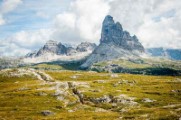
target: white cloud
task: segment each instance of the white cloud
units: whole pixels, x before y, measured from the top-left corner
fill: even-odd
[[[63,10],[52,19],[54,25],[50,28],[37,30],[33,31],[20,31],[8,38],[8,41],[10,41],[17,46],[17,49],[27,49],[24,51],[37,49],[44,44],[47,40],[51,39],[59,41],[65,43],[77,44],[83,41],[86,41],[98,43],[100,38],[102,22],[105,16],[109,14],[113,16],[115,20],[120,22],[125,30],[128,30],[132,35],[136,34],[142,43],[146,47],[162,47],[181,48],[181,4],[180,0],[75,0],[70,3],[69,9]],[[5,24],[2,14],[9,12],[15,8],[19,4],[21,0],[7,0],[6,5],[4,0],[4,6],[11,5],[7,9],[0,12],[0,24]],[[38,9],[36,13],[37,16],[46,18],[47,16],[45,10],[41,13],[41,9]],[[14,3],[14,8],[11,1],[20,1]]]
[[[59,38],[61,42],[78,43],[82,42],[83,41],[95,42],[98,43],[100,36],[102,22],[106,14],[107,15],[109,11],[109,3],[104,0],[77,0],[71,3],[69,11],[64,13],[58,14],[55,21],[56,31],[53,37],[56,39]]]
[[[22,0],[3,0],[0,7],[0,25],[4,25],[5,23],[5,21],[3,17],[4,15],[14,10],[18,5],[22,3]]]
[[[7,42],[2,42],[0,48],[0,56],[21,56],[26,54],[32,50],[20,47],[13,43]]]
[[[17,33],[16,33],[10,37],[4,40],[0,40],[1,41],[0,52],[0,56],[6,56],[10,55],[11,56],[15,55],[19,56],[24,55],[31,51],[38,50],[36,49],[42,47],[45,42],[51,39],[50,37],[52,33],[52,30],[48,29],[39,29],[41,30],[33,31],[28,31],[30,32],[25,31],[21,31]]]
[[[0,17],[0,25],[1,25],[5,24],[5,20],[3,18],[1,14]]]
[[[3,14],[13,11],[18,5],[22,3],[22,0],[3,0],[3,2],[0,10],[2,14]]]
[[[77,0],[72,2],[69,11],[61,14],[57,15],[56,20],[56,31],[53,35],[54,39],[60,38],[60,41],[65,42],[71,42],[75,43],[83,41],[95,42],[97,43],[99,42],[102,23],[103,19],[107,14],[111,14],[114,17],[115,21],[119,21],[123,26],[123,28],[129,31],[132,35],[136,34],[145,47],[162,47],[181,48],[181,45],[175,43],[179,43],[181,36],[181,30],[180,23],[181,19],[180,14],[181,2],[178,0],[169,1],[171,0],[144,0],[146,1],[140,0],[126,0],[128,1],[122,0]]]
[[[22,31],[15,34],[11,37],[6,40],[10,41],[12,43],[16,44],[18,46],[31,49],[32,48],[42,47],[40,46],[42,45],[47,41],[49,40],[52,33],[53,32],[49,29],[39,29],[41,30],[33,31],[28,31],[30,32]]]
[[[65,13],[59,14],[57,15],[54,22],[55,22],[55,27],[62,28],[67,28],[74,29],[75,28],[75,24],[76,18],[75,14],[66,12]]]
[[[28,49],[24,51],[26,51],[40,48],[44,43],[50,39],[56,40],[65,43],[77,44],[83,41],[95,42],[98,43],[100,38],[101,29],[103,18],[107,15],[109,11],[109,7],[108,3],[104,0],[77,0],[72,2],[70,6],[69,11],[67,11],[57,15],[55,19],[53,20],[54,24],[53,28],[49,29],[45,29],[33,31],[21,31],[16,33],[10,37],[7,38],[7,41],[9,41],[9,44],[13,44],[17,46],[19,46],[15,48],[21,50],[20,48],[24,49]],[[17,52],[12,52],[15,53]]]
[[[181,6],[181,2],[178,0],[144,0],[146,1],[140,0],[115,0],[110,3],[111,7],[110,14],[114,16],[114,18],[122,24],[124,29],[128,30],[131,34],[136,34],[145,47],[158,47],[177,48],[181,48],[181,42],[180,44],[181,38],[181,9],[180,11]]]

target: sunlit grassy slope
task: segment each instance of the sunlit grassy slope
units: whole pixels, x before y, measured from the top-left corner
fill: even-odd
[[[29,120],[44,119],[65,119],[69,120],[73,119],[82,120],[86,119],[89,120],[96,119],[100,120],[121,119],[135,119],[139,120],[150,119],[163,119],[178,120],[181,116],[181,76],[152,76],[142,75],[122,74],[100,73],[92,72],[70,71],[62,71],[58,70],[50,71],[52,70],[43,71],[48,75],[50,75],[53,79],[52,81],[48,82],[39,79],[35,76],[30,73],[22,75],[17,75],[17,68],[12,70],[0,72],[0,119],[6,119],[10,120],[15,119],[25,119]],[[79,91],[83,97],[82,98],[84,102],[80,102],[78,96],[73,92],[74,88],[73,89],[69,87],[66,90],[65,87],[68,83],[75,84],[76,91]],[[113,100],[108,102],[95,102],[100,98],[104,98],[104,96],[108,96]],[[53,114],[48,116],[44,116],[41,112],[45,110],[53,111]],[[120,95],[120,101],[115,102]],[[145,99],[151,100],[146,102]],[[62,90],[64,94],[62,96]]]
[[[132,59],[120,59],[109,61],[101,62],[93,64],[96,66],[102,66],[102,67],[110,64],[114,64],[119,65],[126,68],[144,68],[159,67],[172,68],[178,70],[180,70],[181,68],[181,62],[179,61],[175,61],[167,59],[159,58],[154,58],[150,59],[149,57],[149,59],[143,58],[145,59],[141,58],[138,58],[134,60]]]
[[[106,71],[104,72],[110,71],[118,73],[126,73],[143,74],[161,75],[181,75],[181,61],[175,61],[167,59],[161,58],[137,58],[133,59],[118,59],[109,61],[105,61],[96,63],[93,64],[90,69],[96,71],[100,71],[98,72]]]

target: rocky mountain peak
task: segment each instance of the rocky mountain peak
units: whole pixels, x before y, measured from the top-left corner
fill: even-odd
[[[103,23],[104,26],[109,25],[113,25],[114,23],[113,17],[109,15],[107,15],[104,20]]]
[[[66,57],[65,56],[72,58],[72,56],[75,56],[76,59],[76,56],[82,56],[82,57],[86,56],[92,52],[96,47],[96,44],[87,42],[83,42],[76,47],[72,47],[69,45],[70,46],[65,45],[60,42],[55,41],[51,40],[50,40],[46,42],[45,45],[36,52],[32,52],[27,54],[25,57],[26,58],[39,58],[41,59],[42,56],[43,59],[50,55],[51,57],[51,55],[56,56],[62,56]],[[48,58],[46,59],[50,59],[52,58]],[[40,60],[40,61],[44,61],[42,60]]]
[[[122,26],[119,22],[115,23],[112,16],[108,15],[107,15],[104,20],[102,26],[101,39],[100,41],[104,43],[108,43],[113,42],[112,37],[116,35],[116,36],[119,35],[118,37],[120,37],[121,34],[119,33],[122,33],[123,29],[122,30]]]
[[[76,50],[79,52],[92,51],[96,48],[96,44],[95,43],[83,42],[77,46]]]
[[[55,54],[59,55],[62,54],[66,54],[66,47],[59,42],[58,44],[58,42],[53,40],[48,40],[50,41],[47,41],[43,47],[38,51],[35,57],[41,56],[47,53]]]
[[[144,52],[144,48],[135,35],[133,36],[131,36],[129,32],[124,30],[123,31],[122,25],[118,22],[114,22],[113,16],[107,15],[104,20],[102,24],[102,29],[100,43],[99,45],[92,53],[87,59],[86,62],[81,65],[81,68],[84,69],[90,67],[92,64],[103,61],[107,61],[120,58],[126,58],[139,56],[140,54]]]
[[[57,41],[50,40],[46,42],[44,46],[45,47],[52,47],[57,46],[58,42],[57,44]]]
[[[116,22],[116,28],[121,31],[123,31],[122,25],[118,22]]]
[[[120,47],[127,50],[137,50],[141,52],[144,52],[144,48],[141,44],[138,39],[135,35],[133,36],[132,37],[128,31],[124,31],[121,24],[118,22],[115,23],[113,17],[109,15],[107,15],[104,20],[102,25],[102,29],[100,43],[106,43],[110,44],[110,43]]]

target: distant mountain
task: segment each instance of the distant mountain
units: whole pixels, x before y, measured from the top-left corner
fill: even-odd
[[[144,48],[138,40],[136,36],[134,35],[135,36],[130,36],[129,32],[127,31],[123,31],[122,25],[118,22],[115,23],[112,16],[108,15],[107,15],[104,20],[102,25],[102,29],[100,43],[101,43],[100,46],[102,43],[107,44],[111,44],[124,49],[127,50],[128,50],[132,51],[137,50],[141,52],[144,52]]]
[[[24,61],[26,63],[34,63],[45,62],[58,61],[56,60],[65,61],[78,60],[84,58],[90,54],[96,48],[96,44],[87,42],[83,42],[80,44],[75,48],[71,47],[72,46],[63,45],[63,44],[59,42],[59,44],[57,41],[49,40],[44,46],[37,51],[30,53],[29,53],[25,56]]]
[[[47,53],[50,53],[58,55],[62,55],[66,54],[67,50],[67,48],[63,45],[61,43],[57,43],[56,41],[51,40],[47,42],[37,53],[35,57],[41,56]]]
[[[181,75],[181,62],[176,60],[181,60],[181,49],[175,49],[153,48],[145,49],[134,34],[132,37],[128,31],[123,30],[122,25],[118,22],[114,22],[113,17],[109,15],[107,15],[104,20],[102,24],[102,29],[100,43],[97,47],[95,43],[83,42],[76,46],[74,46],[67,44],[63,44],[59,42],[51,40],[47,41],[47,43],[38,50],[27,54],[25,57],[18,59],[8,59],[0,58],[0,69],[12,67],[29,66],[35,66],[31,63],[42,64],[52,64],[61,65],[65,69],[86,69],[100,72],[104,71],[105,72],[131,73],[138,74],[142,74],[165,75]],[[164,59],[168,57],[170,59]]]
[[[87,42],[83,42],[77,46],[76,51],[80,52],[91,51],[92,51],[97,47],[96,44]]]
[[[146,49],[146,51],[149,55],[157,57],[164,57],[174,60],[181,60],[181,49],[171,49],[157,48],[148,48],[150,49]]]
[[[0,55],[0,71],[2,69],[9,68],[18,67],[21,63],[21,62],[20,58],[12,57],[1,57]]]
[[[82,68],[86,68],[90,67],[93,63],[110,60],[122,57],[134,57],[138,56],[143,53],[145,52],[144,48],[141,44],[138,39],[135,35],[133,36],[130,35],[129,32],[123,30],[123,29],[120,23],[118,22],[115,23],[112,16],[108,15],[107,15],[104,20],[102,26],[102,30],[100,42],[99,46],[98,46],[88,58],[85,63],[80,67]]]

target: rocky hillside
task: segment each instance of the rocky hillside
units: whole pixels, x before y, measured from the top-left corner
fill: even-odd
[[[181,62],[179,61],[175,61],[167,59],[151,57],[147,58],[143,58],[140,57],[136,58],[126,59],[121,58],[112,60],[110,61],[106,61],[95,63],[88,69],[100,72],[105,72],[122,73],[141,74],[154,75],[181,75]]]
[[[93,51],[95,49],[96,45],[97,44],[87,42],[83,42],[80,44],[75,48],[68,46],[66,46],[59,42],[59,44],[57,41],[49,40],[41,49],[36,52],[37,51],[30,53],[29,53],[25,56],[26,58],[33,57],[37,57],[45,55],[48,53],[48,54],[61,55],[67,55],[67,56],[78,53],[79,52],[84,52]]]
[[[167,75],[168,72],[171,75],[176,75],[180,74],[180,61],[170,61],[166,59],[165,60],[161,59],[156,59],[155,57],[165,57],[174,60],[181,60],[181,50],[177,49],[171,49],[155,48],[145,49],[139,41],[135,35],[131,36],[130,33],[125,30],[123,30],[122,26],[119,22],[115,22],[112,16],[107,15],[104,20],[102,24],[102,29],[100,43],[97,47],[95,43],[83,42],[75,47],[65,44],[65,45],[59,42],[51,40],[47,42],[44,46],[37,51],[28,54],[22,59],[15,60],[11,59],[9,60],[5,60],[1,59],[0,69],[5,68],[22,66],[26,66],[27,63],[36,63],[40,64],[45,62],[49,64],[59,65],[65,69],[71,69],[73,68],[77,70],[78,68],[85,69],[89,69],[98,71],[117,72],[149,74],[162,74]],[[166,70],[167,72],[161,73]],[[153,57],[149,56],[155,56]],[[171,73],[170,71],[171,68]]]
[[[104,20],[102,26],[102,30],[100,42],[101,44],[105,43],[106,44],[110,44],[114,45],[123,49],[132,51],[137,50],[140,52],[144,52],[144,48],[138,40],[138,38],[134,35],[135,36],[130,36],[130,33],[128,31],[124,31],[121,24],[118,22],[115,23],[112,16],[108,15],[107,15]]]
[[[27,63],[37,63],[44,62],[61,61],[68,61],[79,60],[84,58],[90,54],[91,54],[94,49],[96,48],[96,44],[87,42],[83,42],[76,47],[76,48],[68,46],[66,46],[59,42],[59,43],[55,41],[51,40],[50,40],[40,49],[36,52],[28,53],[25,57],[24,62]]]
[[[138,56],[143,53],[145,52],[144,48],[141,44],[138,39],[135,35],[133,36],[130,35],[129,32],[123,30],[123,29],[120,23],[118,22],[115,23],[112,16],[108,15],[107,15],[104,20],[102,26],[102,30],[100,42],[99,46],[98,46],[88,58],[86,62],[80,67],[85,68],[87,68],[91,66],[94,63],[102,61],[110,60],[122,57],[131,57]]]
[[[97,47],[96,44],[91,43],[87,42],[83,42],[77,46],[76,51],[81,52],[92,51]]]

